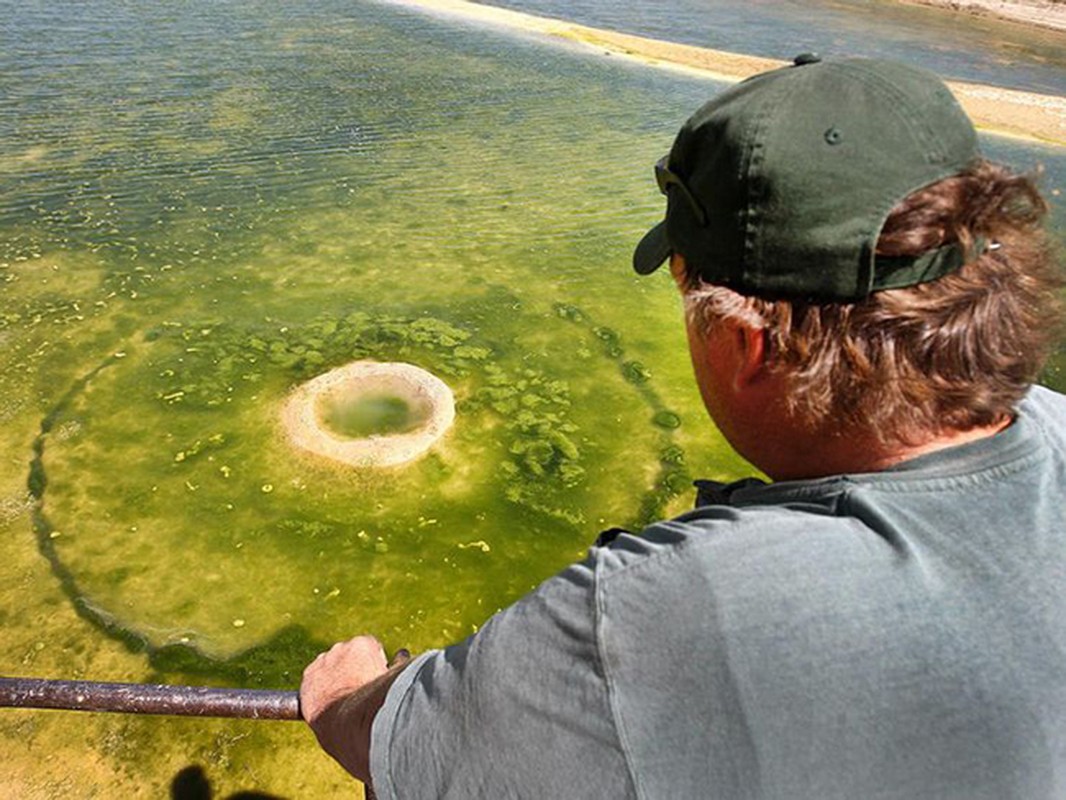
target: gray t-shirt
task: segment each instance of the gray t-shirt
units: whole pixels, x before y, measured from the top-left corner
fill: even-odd
[[[1066,397],[1034,387],[1012,426],[994,437],[916,458],[888,471],[768,485],[742,484],[721,501],[593,549],[588,556],[490,620],[479,633],[458,645],[421,655],[398,677],[373,725],[371,773],[379,798],[968,798],[1066,798]]]

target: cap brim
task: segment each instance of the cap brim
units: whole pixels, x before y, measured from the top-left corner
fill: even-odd
[[[642,275],[650,274],[660,267],[670,256],[672,249],[667,239],[666,222],[663,221],[649,230],[637,245],[633,255],[633,265],[636,272]]]

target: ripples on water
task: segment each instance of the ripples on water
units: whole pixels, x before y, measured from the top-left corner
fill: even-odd
[[[10,450],[24,452],[45,419],[30,484],[43,505],[33,524],[65,590],[95,625],[111,627],[137,648],[188,646],[222,662],[292,626],[321,642],[369,625],[421,647],[457,636],[582,552],[599,525],[653,516],[685,486],[675,411],[702,416],[688,384],[676,313],[666,281],[637,285],[626,267],[631,242],[661,209],[646,167],[676,122],[650,110],[666,92],[694,97],[704,86],[419,16],[339,3],[279,11],[257,5],[171,7],[101,3],[88,6],[27,5],[12,21],[20,47],[5,53],[0,78],[0,158],[5,176],[0,204],[3,333],[7,347],[0,370]],[[388,476],[342,474],[293,457],[272,421],[289,385],[356,357],[408,358],[441,372],[458,391],[461,423],[439,457]],[[273,667],[240,667],[249,679],[278,682],[307,655],[275,650]],[[675,357],[653,377],[640,363],[665,350]],[[711,455],[721,469],[741,469],[733,456]],[[17,461],[7,482],[26,485]],[[331,548],[352,560],[321,560]],[[152,656],[157,669],[177,663]]]

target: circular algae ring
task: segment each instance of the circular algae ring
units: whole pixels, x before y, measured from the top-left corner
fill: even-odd
[[[447,431],[454,421],[454,400],[450,388],[433,374],[408,363],[385,363],[364,360],[353,362],[321,375],[299,386],[292,392],[283,409],[282,420],[290,442],[301,449],[356,467],[383,467],[399,465],[418,459]]]

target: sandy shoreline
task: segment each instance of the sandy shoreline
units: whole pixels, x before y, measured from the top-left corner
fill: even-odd
[[[898,0],[915,5],[925,5],[978,16],[990,16],[1009,21],[1053,30],[1066,31],[1066,4],[1047,0]]]
[[[696,72],[707,77],[724,81],[737,81],[787,62],[646,38],[461,0],[382,0],[390,3],[420,8],[431,13],[465,19],[487,25],[563,38],[606,53],[633,58],[650,65]],[[986,132],[1066,146],[1066,98],[963,82],[947,83],[978,128]],[[993,11],[1002,5],[1034,13],[1050,5],[1046,0],[1006,3],[993,0],[963,0],[957,3],[946,0],[905,0],[911,2],[948,7],[979,4]],[[1053,9],[1066,31],[1066,3]]]

